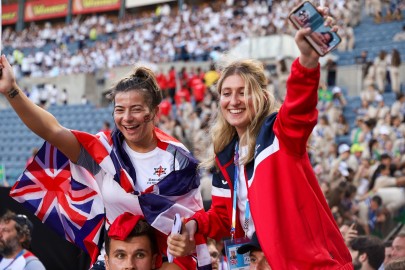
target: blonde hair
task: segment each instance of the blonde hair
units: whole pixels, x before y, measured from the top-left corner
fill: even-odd
[[[252,95],[253,107],[248,113],[251,120],[244,135],[239,139],[240,143],[248,146],[248,152],[246,156],[240,160],[240,164],[246,164],[253,160],[256,142],[256,138],[266,117],[272,113],[277,111],[279,107],[273,95],[267,91],[267,79],[264,72],[264,68],[262,63],[256,60],[250,59],[232,61],[222,69],[221,74],[216,86],[218,94],[221,95],[222,86],[225,79],[230,76],[235,75],[239,75],[243,80],[245,84],[245,89],[244,94],[246,100],[248,95]],[[210,130],[211,137],[213,144],[213,150],[215,155],[222,151],[232,140],[237,133],[235,127],[229,124],[224,117],[221,110],[219,109]],[[211,154],[209,158],[201,163],[201,167],[208,169],[215,165],[215,156]]]

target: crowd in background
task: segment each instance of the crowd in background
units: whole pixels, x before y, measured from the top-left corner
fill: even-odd
[[[293,34],[295,30],[288,20],[289,12],[301,1],[216,1],[197,6],[183,5],[181,12],[166,4],[154,10],[134,14],[128,13],[124,19],[102,15],[96,15],[85,18],[75,17],[70,24],[52,25],[49,21],[42,26],[32,23],[19,34],[8,27],[4,30],[2,39],[4,48],[13,48],[8,57],[18,68],[18,74],[37,77],[88,72],[93,72],[99,69],[128,65],[132,65],[137,61],[143,61],[157,63],[176,61],[198,61],[217,60],[218,53],[227,51],[247,38],[279,34]],[[338,22],[342,42],[338,50],[353,50],[355,39],[352,27],[360,22],[361,8],[358,1],[350,0],[348,1],[329,1],[330,13]],[[367,10],[373,13],[383,8],[376,6],[372,0],[367,6]],[[74,44],[78,44],[77,49],[70,49]],[[391,8],[398,9],[399,4]]]

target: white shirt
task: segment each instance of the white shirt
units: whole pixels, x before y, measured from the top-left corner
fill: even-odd
[[[147,153],[140,153],[136,152],[129,147],[125,141],[123,147],[126,152],[129,156],[137,174],[136,177],[136,182],[135,186],[137,191],[143,191],[152,185],[157,183],[175,169],[175,170],[179,170],[179,164],[177,159],[174,164],[175,168],[172,168],[173,164],[174,156],[170,153],[157,147],[153,150]]]
[[[239,211],[239,217],[242,227],[243,229],[244,227],[245,217],[248,189],[246,184],[247,182],[250,187],[251,181],[251,180],[246,181],[246,180],[244,172],[244,165],[240,165],[239,168],[238,191],[237,189],[237,204]],[[250,239],[255,231],[255,229],[254,224],[251,215],[249,217],[249,223],[247,235]],[[247,155],[248,150],[248,146],[242,146],[239,151],[240,159]]]
[[[11,259],[4,258],[0,260],[0,269],[3,270],[22,270],[25,268],[26,262],[23,256],[21,255],[19,256],[14,261],[14,258],[9,258]]]

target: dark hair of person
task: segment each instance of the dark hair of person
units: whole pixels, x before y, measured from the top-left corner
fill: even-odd
[[[391,61],[391,65],[395,67],[399,67],[401,64],[401,59],[399,51],[397,49],[393,49],[392,52]]]
[[[374,236],[369,235],[367,236],[360,236],[354,239],[350,243],[350,245],[353,250],[357,250],[359,252],[359,256],[363,254],[367,254],[368,262],[373,269],[378,269],[383,262],[385,257],[385,248],[384,244],[382,240]]]
[[[135,227],[133,229],[127,237],[127,239],[134,237],[145,236],[149,239],[151,247],[152,254],[154,254],[158,253],[158,249],[157,242],[154,230],[153,229],[145,220],[139,220]],[[108,235],[108,232],[106,232],[105,237],[105,246],[106,254],[109,255],[110,251],[111,239]]]
[[[31,241],[31,234],[32,224],[25,215],[17,215],[13,212],[12,211],[8,211],[1,217],[0,218],[0,222],[4,223],[8,223],[13,220],[15,221],[15,228],[17,232],[17,237],[20,239],[24,238],[24,240],[21,244],[22,248],[27,249],[31,248],[30,247]]]
[[[144,67],[136,67],[134,71],[129,76],[125,77],[116,83],[109,91],[107,97],[114,102],[115,100],[115,96],[119,93],[131,91],[138,91],[142,94],[147,105],[152,112],[161,102],[163,98],[162,93],[157,82],[153,71],[148,68]]]
[[[375,182],[378,176],[380,175],[381,171],[385,169],[387,167],[383,164],[380,164],[375,171],[371,177],[368,190],[372,190],[374,188]]]
[[[376,202],[379,207],[382,205],[382,198],[380,196],[376,195],[374,196],[373,196],[371,200],[375,202]]]

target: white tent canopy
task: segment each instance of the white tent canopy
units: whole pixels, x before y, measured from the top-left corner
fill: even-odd
[[[230,56],[238,58],[251,58],[261,60],[275,61],[280,59],[287,58],[294,59],[299,56],[300,53],[293,36],[287,35],[274,35],[270,36],[260,37],[247,39],[243,41],[236,46],[227,53]],[[320,58],[320,62],[321,66],[324,66],[328,59],[333,59],[331,60],[337,61],[338,57],[330,53],[325,56]]]
[[[246,39],[240,43],[235,47],[229,51],[229,55],[235,56],[239,58],[250,58],[262,60],[276,60],[284,58],[295,58],[299,56],[299,50],[295,42],[293,37],[289,35],[272,35],[270,36],[259,37]]]

